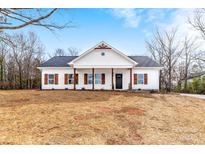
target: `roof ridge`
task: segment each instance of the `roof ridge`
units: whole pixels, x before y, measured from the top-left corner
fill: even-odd
[[[128,57],[148,57],[150,56],[141,55],[137,55],[131,56],[133,55],[128,55]]]
[[[79,56],[55,56],[51,58],[39,66],[42,67],[70,67],[68,63],[74,59],[78,57]],[[140,67],[163,67],[160,65],[155,61],[151,58],[147,56],[129,56],[127,57],[133,60],[137,63],[139,63],[135,66]]]
[[[53,56],[56,57],[76,57],[74,56],[66,55],[68,56]]]

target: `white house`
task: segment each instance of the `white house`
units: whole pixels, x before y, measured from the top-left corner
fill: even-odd
[[[159,72],[162,67],[157,63],[148,57],[146,56],[128,56],[108,44],[104,42],[101,42],[85,52],[79,56],[56,56],[50,59],[38,67],[41,71],[42,77],[42,89],[75,89],[106,90],[159,90]]]

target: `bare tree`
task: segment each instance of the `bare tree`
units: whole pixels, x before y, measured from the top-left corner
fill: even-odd
[[[5,59],[8,52],[8,47],[4,42],[0,42],[0,88],[2,88],[4,83],[5,73],[5,63],[6,63]]]
[[[162,40],[159,30],[157,29],[155,34],[152,35],[154,35],[152,40],[150,41],[152,42],[146,41],[146,46],[148,50],[151,54],[152,58],[156,61],[162,66],[164,66],[165,62],[165,57],[164,59],[165,52],[161,43],[158,42],[162,42],[159,40]],[[160,69],[160,77],[159,77],[160,79],[159,86],[161,90],[161,85],[162,87],[161,83],[165,83],[164,77],[163,79],[162,76],[162,72]]]
[[[188,23],[195,29],[200,32],[200,33],[204,41],[205,39],[205,9],[203,8],[201,9],[195,9],[194,12],[194,17],[192,18],[188,18]],[[205,51],[203,51],[199,52],[196,56],[195,54],[195,58],[196,60],[200,60],[204,62],[205,62]]]
[[[196,43],[196,39],[193,39],[185,37],[185,39],[183,45],[183,51],[181,57],[182,61],[184,64],[184,75],[183,79],[185,83],[184,86],[185,89],[187,89],[187,83],[188,75],[191,73],[189,73],[191,68],[190,68],[192,64],[194,61],[194,55],[196,54],[197,50],[198,47]]]
[[[157,28],[156,32],[153,35],[153,37],[151,41],[146,41],[146,44],[147,48],[151,54],[152,58],[158,62],[160,64],[164,66],[164,68],[161,75],[162,79],[161,81],[163,84],[163,85],[167,91],[171,91],[172,85],[173,70],[178,60],[178,59],[182,52],[182,48],[180,47],[180,43],[177,39],[176,36],[177,30],[176,28],[172,28],[174,29],[164,31],[163,33],[158,30]]]
[[[48,57],[51,58],[55,56],[67,56],[67,54],[64,49],[58,48],[54,51],[54,52],[50,54],[51,53],[47,53]]]
[[[73,47],[69,47],[68,50],[68,55],[71,56],[77,56],[79,54],[79,50],[78,49]]]
[[[33,68],[35,59],[38,57],[40,58],[44,49],[44,47],[39,40],[36,34],[32,32],[29,32],[27,39],[27,48],[28,48],[25,53],[24,57],[23,61],[24,59],[24,70],[26,78],[26,82],[27,88],[31,88],[31,84],[33,72],[36,68]]]
[[[57,48],[54,53],[50,54],[48,54],[48,57],[53,58],[51,57],[58,56],[77,56],[79,52],[79,50],[78,49],[73,47],[69,47],[68,50],[68,51],[63,50],[65,49]]]
[[[16,34],[15,34],[11,36],[11,40],[13,43],[11,50],[10,58],[9,63],[12,65],[14,65],[15,70],[14,71],[11,67],[10,70],[10,74],[12,70],[15,75],[14,74],[14,78],[17,82],[15,83],[19,83],[18,86],[20,89],[25,88],[31,88],[31,83],[36,70],[36,60],[37,58],[40,62],[41,61],[42,53],[44,49],[43,45],[42,45],[37,36],[37,35],[31,32],[27,34],[29,35],[22,34],[24,33]],[[15,63],[14,64],[10,60],[14,60]]]
[[[3,41],[9,44],[11,44],[10,40],[5,36],[7,34],[3,33],[6,30],[17,30],[25,27],[30,25],[32,26],[43,27],[53,32],[55,30],[61,30],[59,29],[74,27],[72,24],[72,21],[68,21],[62,24],[53,21],[55,20],[50,18],[56,13],[59,12],[60,9],[54,8],[55,9],[51,9],[27,8],[0,8],[0,41]]]
[[[179,86],[178,87],[179,89],[177,90],[181,90],[182,82],[184,80],[185,72],[185,66],[184,61],[180,61],[180,59],[178,63],[177,61],[177,65],[174,66],[173,71],[173,81],[175,81],[175,84]]]
[[[8,89],[14,89],[18,88],[18,84],[17,75],[18,71],[16,65],[15,60],[11,53],[8,54],[10,55],[8,55],[6,64],[7,70],[7,83],[5,87],[3,88]]]
[[[8,8],[1,8],[0,11],[0,31],[5,30],[14,30],[19,29],[25,27],[29,25],[39,26],[47,28],[50,30],[57,29],[61,29],[65,27],[67,25],[61,25],[61,26],[54,23],[49,23],[47,19],[53,15],[59,9],[53,8],[55,9],[34,9]]]
[[[193,28],[194,28],[201,33],[201,35],[205,41],[205,10],[204,8],[202,9],[195,9],[194,12],[194,17],[192,18],[188,18],[189,25],[190,24],[191,24]]]
[[[64,50],[60,48],[59,48],[55,50],[54,56],[66,56],[66,54]]]
[[[18,68],[19,82],[19,88],[22,89],[23,87],[22,79],[23,69],[23,64],[24,64],[23,62],[25,54],[28,49],[26,40],[27,41],[24,35],[22,34],[15,34],[12,39],[12,40],[14,44],[12,47],[12,56],[13,56]]]

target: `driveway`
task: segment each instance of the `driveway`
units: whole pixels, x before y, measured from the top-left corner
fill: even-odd
[[[187,94],[183,93],[179,95],[185,96],[196,97],[196,98],[205,99],[205,95],[197,94]]]

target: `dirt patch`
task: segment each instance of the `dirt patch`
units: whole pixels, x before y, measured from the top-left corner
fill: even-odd
[[[8,102],[15,103],[20,103],[29,102],[30,99],[22,98],[24,99],[13,99]]]
[[[98,112],[103,113],[111,113],[115,111],[113,109],[109,107],[97,106]]]
[[[102,116],[106,116],[114,114],[121,114],[136,115],[143,115],[145,114],[145,110],[139,109],[140,108],[128,107],[124,107],[118,110],[119,109],[113,109],[109,107],[98,107],[100,106],[97,107],[98,111],[94,113],[83,114],[75,116],[74,117],[75,120],[79,121],[83,120],[87,120],[101,117]]]
[[[147,93],[137,93],[135,94],[139,97],[146,98],[155,98],[154,95],[155,94]]]
[[[145,114],[145,110],[139,109],[140,108],[130,107],[123,107],[119,110],[115,111],[117,113],[125,113],[131,115],[144,115]]]
[[[96,113],[88,113],[90,114],[81,115],[83,114],[75,116],[74,115],[74,119],[78,121],[88,120],[93,119],[99,118],[101,116],[94,114]]]
[[[0,144],[5,145],[14,145],[16,143],[14,142],[3,142]]]
[[[111,137],[113,138],[107,139],[106,144],[111,145],[128,145],[129,143],[126,138],[126,137],[120,134],[117,134],[114,136]]]
[[[57,129],[61,128],[59,126],[55,126],[53,127],[52,127],[48,129],[47,128],[47,132]]]

